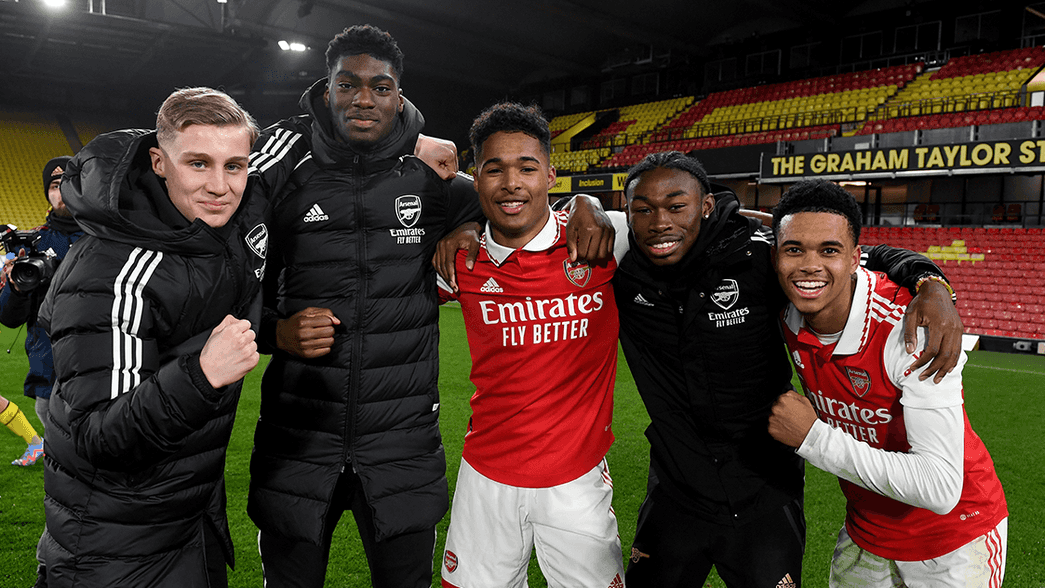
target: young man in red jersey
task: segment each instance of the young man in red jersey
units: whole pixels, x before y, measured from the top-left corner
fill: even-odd
[[[838,476],[847,501],[847,516],[835,549],[830,577],[830,586],[892,587],[896,586],[1001,587],[1006,556],[1007,510],[1004,494],[989,454],[964,413],[961,371],[967,356],[936,386],[919,378],[920,371],[908,368],[916,355],[906,352],[901,326],[911,293],[883,275],[860,268],[860,209],[850,194],[835,184],[816,180],[796,183],[774,208],[775,263],[778,279],[790,302],[783,316],[784,330],[806,397],[790,391],[778,397],[769,420],[769,433],[814,465]]]
[[[441,279],[441,298],[460,300],[473,362],[471,378],[476,387],[443,560],[442,582],[445,587],[525,586],[531,550],[536,546],[538,559],[550,586],[623,586],[622,555],[615,516],[611,508],[612,486],[604,456],[614,439],[611,426],[617,352],[618,316],[611,283],[617,259],[599,265],[571,261],[566,244],[567,212],[552,212],[547,192],[555,183],[555,170],[549,163],[549,125],[537,108],[507,103],[490,107],[475,120],[470,133],[477,169],[474,181],[487,223],[473,271],[461,271],[467,252],[457,254],[456,293]],[[617,235],[614,251],[621,255],[626,247],[627,230],[623,213],[610,213]]]

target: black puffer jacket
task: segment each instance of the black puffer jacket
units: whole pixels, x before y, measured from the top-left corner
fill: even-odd
[[[803,496],[803,462],[792,449],[772,439],[767,432],[769,412],[776,397],[790,386],[791,370],[778,317],[786,301],[771,262],[772,232],[757,221],[739,215],[739,203],[733,194],[719,194],[711,217],[703,222],[697,243],[676,266],[656,267],[633,245],[615,274],[615,291],[620,315],[622,347],[652,422],[645,433],[651,444],[651,468],[659,480],[659,492],[705,519],[721,524],[742,524]],[[940,272],[927,258],[911,252],[880,246],[865,249],[868,267],[889,270],[894,280],[910,287],[921,274]]]
[[[51,401],[46,445],[45,504],[50,541],[44,544],[49,586],[208,586],[203,543],[206,524],[220,540],[230,566],[233,558],[226,517],[223,472],[241,382],[217,390],[211,387],[199,366],[199,354],[210,332],[227,315],[256,319],[267,234],[261,213],[265,203],[246,192],[238,210],[226,226],[216,230],[197,220],[190,225],[173,206],[150,166],[148,148],[156,145],[155,132],[121,131],[97,137],[71,161],[62,184],[63,199],[86,234],[60,266],[39,314],[52,339],[57,382]]]
[[[424,118],[408,103],[388,138],[367,153],[357,153],[336,140],[322,96],[326,80],[321,80],[303,96],[301,106],[310,114],[286,120],[264,131],[252,160],[274,194],[272,266],[265,287],[265,317],[261,336],[274,348],[274,321],[311,306],[331,309],[340,322],[330,354],[308,361],[276,350],[263,378],[261,411],[251,465],[250,515],[261,530],[297,540],[320,543],[323,523],[338,476],[348,467],[357,472],[374,516],[377,540],[434,526],[449,508],[445,461],[438,424],[438,310],[432,257],[437,241],[460,223],[482,217],[470,179],[442,180],[422,162],[411,155]]]

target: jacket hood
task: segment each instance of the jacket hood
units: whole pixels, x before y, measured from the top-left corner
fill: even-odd
[[[329,108],[324,102],[323,95],[327,88],[327,78],[320,78],[300,97],[299,106],[312,117],[312,144],[313,156],[322,167],[343,167],[350,164],[361,164],[366,171],[388,168],[403,155],[413,155],[417,138],[425,124],[423,115],[408,99],[404,98],[404,108],[399,114],[390,134],[368,151],[360,151],[339,140]]]
[[[215,229],[198,219],[189,223],[177,210],[167,194],[164,182],[152,171],[149,148],[157,146],[155,130],[130,129],[103,134],[94,139],[69,162],[61,188],[63,200],[76,222],[87,234],[152,250],[188,255],[212,255],[222,250],[226,237],[244,210],[252,192],[253,180],[249,180],[238,210],[224,227]]]

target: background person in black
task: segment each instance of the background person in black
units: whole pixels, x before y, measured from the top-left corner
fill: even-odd
[[[37,321],[37,316],[49,283],[44,283],[29,291],[23,291],[9,279],[15,259],[8,259],[4,265],[4,284],[0,293],[0,322],[11,329],[26,324],[25,350],[29,363],[29,368],[24,385],[24,395],[35,399],[34,410],[46,430],[48,403],[54,381],[54,370],[51,344],[44,329]],[[43,185],[44,193],[51,207],[44,225],[36,228],[40,236],[36,244],[37,251],[52,256],[59,262],[65,258],[72,246],[83,234],[62,199],[60,188],[63,173],[71,157],[59,156],[48,161],[43,170]],[[18,465],[32,465],[42,454],[42,440],[39,445],[31,444],[23,457],[11,463]],[[28,252],[9,252],[21,257]]]
[[[706,174],[698,161],[678,152],[652,154],[629,171],[626,183],[632,250],[623,258],[615,278],[623,350],[652,422],[646,432],[651,444],[650,484],[641,509],[626,580],[631,588],[688,586],[702,583],[713,564],[729,587],[789,587],[800,585],[805,526],[802,505],[803,465],[791,449],[771,439],[766,428],[774,399],[790,386],[791,372],[777,318],[785,302],[770,261],[771,230],[739,214],[739,203],[733,194],[712,195]],[[920,322],[929,324],[934,338],[919,362],[936,358],[930,369],[941,376],[954,367],[961,340],[960,321],[946,288],[932,280],[919,299],[918,316],[909,315],[909,332]],[[937,267],[920,255],[878,246],[869,250],[869,265],[887,269],[897,281],[912,287],[924,274],[939,274]]]

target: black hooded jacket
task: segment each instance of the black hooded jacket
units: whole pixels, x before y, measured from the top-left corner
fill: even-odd
[[[482,218],[471,180],[463,175],[446,182],[412,154],[424,118],[408,101],[389,135],[369,152],[358,152],[338,140],[323,98],[326,82],[322,79],[303,95],[300,105],[308,114],[279,122],[263,132],[251,162],[260,171],[273,204],[273,247],[266,284],[262,340],[274,352],[262,382],[262,403],[251,464],[250,515],[261,531],[319,544],[336,481],[347,468],[358,474],[374,519],[377,540],[433,527],[449,508],[445,461],[438,424],[438,308],[432,257],[436,242],[461,223]],[[274,348],[275,322],[308,307],[329,308],[340,321],[331,353],[315,359],[301,359]]]
[[[265,203],[252,197],[249,183],[237,212],[223,228],[212,228],[199,220],[189,223],[172,204],[159,178],[151,170],[148,149],[157,145],[154,131],[130,130],[100,135],[71,160],[61,187],[64,201],[85,233],[58,270],[39,313],[53,343],[56,377],[46,438],[45,504],[50,541],[44,544],[49,586],[207,586],[204,552],[205,525],[220,540],[230,566],[233,560],[225,510],[224,473],[226,448],[231,432],[242,382],[214,390],[200,368],[199,355],[212,330],[229,314],[256,322],[267,231],[262,215]]]
[[[677,265],[655,267],[637,247],[634,239],[615,276],[615,291],[620,317],[622,348],[652,422],[645,432],[651,444],[651,467],[661,493],[695,514],[718,524],[743,524],[802,496],[804,465],[793,449],[771,439],[767,430],[769,413],[776,398],[789,387],[792,373],[778,319],[786,301],[771,262],[772,231],[757,220],[739,215],[739,203],[734,194],[719,194],[711,217],[703,222],[696,244]],[[910,287],[924,273],[940,274],[934,263],[920,255],[883,246],[864,248],[868,267],[889,270],[891,279]]]

